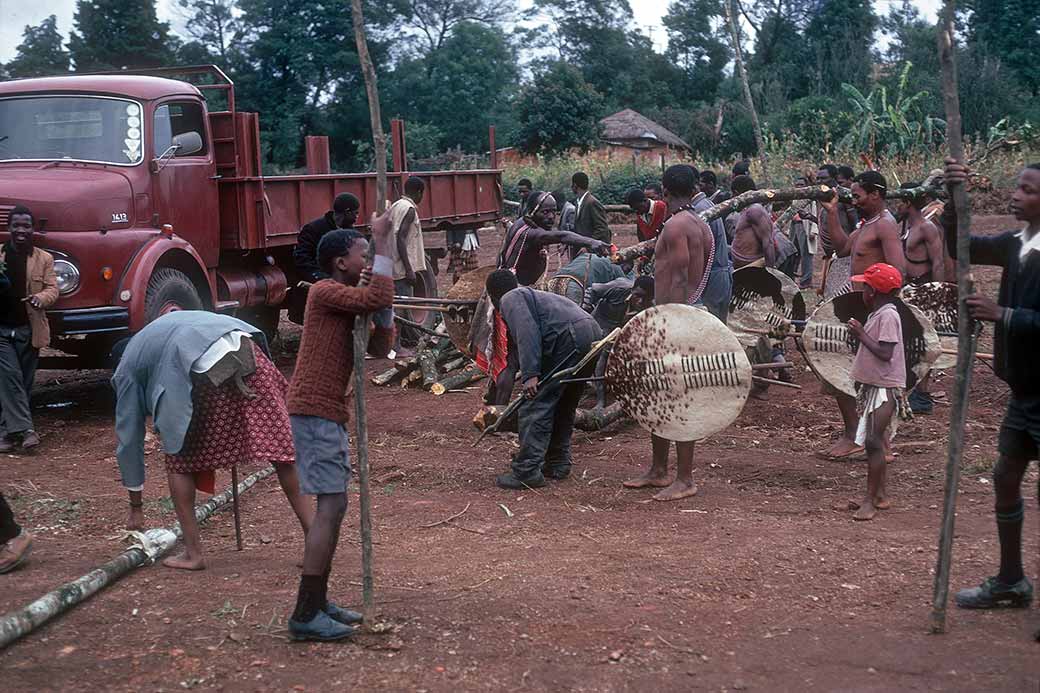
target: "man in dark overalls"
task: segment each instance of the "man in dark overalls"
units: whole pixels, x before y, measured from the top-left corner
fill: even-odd
[[[594,318],[572,301],[563,296],[519,286],[516,276],[510,270],[497,270],[488,276],[486,288],[495,310],[500,312],[507,326],[509,339],[508,364],[498,381],[511,383],[519,368],[525,401],[518,411],[519,449],[512,461],[512,471],[498,476],[495,482],[502,488],[517,489],[545,486],[545,477],[558,480],[566,479],[571,469],[571,439],[575,414],[583,389],[583,384],[542,383],[554,372],[576,365],[602,335]]]

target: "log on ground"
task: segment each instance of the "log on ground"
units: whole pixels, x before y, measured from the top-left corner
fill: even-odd
[[[574,425],[578,429],[584,431],[597,431],[627,417],[619,402],[615,402],[605,408],[583,409],[577,410]]]
[[[472,365],[455,374],[445,378],[434,384],[431,388],[431,392],[435,395],[442,395],[451,390],[465,387],[486,377],[486,374],[476,366]]]

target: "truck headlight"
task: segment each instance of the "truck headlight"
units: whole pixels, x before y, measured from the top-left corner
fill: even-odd
[[[61,295],[70,294],[79,288],[80,284],[80,273],[75,264],[68,260],[62,259],[55,259],[53,267],[56,277],[57,287]]]

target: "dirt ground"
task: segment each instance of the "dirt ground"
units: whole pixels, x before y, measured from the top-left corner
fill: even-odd
[[[523,494],[495,489],[492,476],[506,468],[516,437],[488,438],[477,447],[469,421],[479,406],[480,388],[441,396],[396,388],[369,388],[378,621],[385,631],[340,644],[288,643],[284,625],[295,599],[302,536],[273,476],[243,496],[244,551],[235,551],[231,513],[219,512],[202,530],[210,568],[200,574],[145,567],[0,653],[0,688],[7,690],[318,690],[332,685],[361,690],[521,690],[642,691],[650,690],[1035,691],[1040,687],[1040,647],[1029,634],[1040,626],[1038,609],[967,613],[950,606],[948,635],[928,633],[952,374],[939,375],[937,411],[901,427],[888,483],[895,506],[870,523],[854,523],[842,504],[864,492],[865,462],[824,462],[811,454],[838,434],[837,413],[794,352],[801,391],[773,389],[767,402],[751,400],[736,424],[697,447],[698,496],[674,504],[652,502],[649,492],[621,490],[621,481],[638,473],[649,457],[648,437],[630,422],[596,434],[577,433],[573,477]],[[113,400],[105,372],[40,372],[33,406],[44,444],[35,456],[0,458],[0,483],[20,519],[37,537],[30,564],[0,579],[0,613],[11,611],[119,553],[126,505],[114,461]],[[987,367],[975,367],[951,588],[977,584],[998,562],[989,470],[1008,390]],[[329,590],[343,605],[360,603],[357,495],[355,490]],[[151,527],[174,523],[156,440],[150,440],[146,514]],[[1026,571],[1036,578],[1038,547],[1037,470],[1032,467],[1027,484]],[[978,271],[983,290],[995,295],[996,271]],[[976,219],[983,229],[1009,228],[1009,217]],[[489,256],[498,239],[483,238]],[[464,511],[452,522],[424,527]],[[289,375],[291,356],[278,364]],[[370,360],[372,372],[387,365]]]

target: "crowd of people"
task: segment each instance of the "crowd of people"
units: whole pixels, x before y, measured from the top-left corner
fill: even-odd
[[[797,203],[788,229],[776,222],[784,210],[753,204],[706,224],[701,214],[726,196],[715,173],[680,163],[665,170],[660,183],[629,192],[625,200],[636,214],[639,239],[655,241],[653,258],[614,266],[607,214],[581,171],[572,177],[573,204],[521,182],[521,212],[506,234],[470,336],[477,362],[490,373],[486,403],[506,403],[518,381],[524,398],[518,413],[519,449],[496,483],[506,489],[535,488],[570,475],[573,421],[583,387],[574,369],[608,332],[652,305],[680,304],[703,308],[724,323],[730,310],[734,268],[785,267],[805,287],[816,286],[824,299],[859,288],[870,314],[865,323],[848,323],[860,344],[851,373],[860,386],[856,398],[831,390],[843,421],[842,437],[822,455],[840,460],[865,451],[868,459],[868,488],[853,517],[866,521],[891,505],[885,487],[889,440],[899,420],[906,380],[900,319],[894,303],[905,283],[949,280],[957,219],[949,206],[934,223],[927,198],[908,192],[890,213],[888,180],[880,173],[826,165],[802,180],[851,188],[851,206],[834,196],[818,203]],[[206,567],[193,507],[196,489],[212,490],[214,471],[241,463],[274,464],[280,484],[304,534],[302,573],[288,631],[296,639],[333,640],[349,637],[362,616],[329,600],[328,583],[346,506],[350,467],[347,396],[353,361],[353,328],[363,314],[374,321],[368,351],[379,358],[409,348],[405,330],[395,330],[394,296],[409,296],[426,264],[418,209],[425,190],[420,177],[409,177],[400,200],[371,222],[368,238],[352,228],[360,206],[354,196],[340,195],[329,213],[302,228],[295,258],[307,300],[299,316],[304,329],[291,381],[274,368],[263,332],[232,317],[187,310],[159,317],[121,346],[115,375],[117,459],[129,502],[128,528],[142,529],[145,419],[151,415],[163,445],[168,484],[184,534],[182,553],[165,560],[168,567],[195,570]],[[1022,229],[971,240],[971,261],[1004,268],[997,302],[977,294],[968,300],[974,319],[995,324],[995,371],[1012,389],[1009,407],[999,438],[1000,457],[994,472],[1001,561],[998,574],[956,596],[960,607],[1026,606],[1032,601],[1032,587],[1021,566],[1022,475],[1040,451],[1040,371],[1033,365],[1040,328],[1040,213],[1040,163],[1022,170],[1010,205]],[[9,215],[10,240],[0,252],[0,364],[3,450],[30,449],[39,442],[29,417],[28,396],[39,349],[47,344],[45,309],[57,299],[52,257],[33,246],[33,212],[18,206]],[[673,501],[698,494],[693,474],[696,443],[651,436],[649,468],[623,486],[656,489],[654,500]],[[0,573],[25,562],[32,543],[0,495]],[[568,260],[560,272],[581,286],[573,295],[540,290],[549,246],[565,246]],[[743,164],[731,176],[729,195],[739,195],[757,188]],[[951,161],[944,172],[947,183],[964,182],[969,170]],[[824,253],[823,276],[815,283],[810,255]],[[673,442],[678,462],[674,478],[668,471]],[[588,369],[602,369],[606,358],[590,359]],[[566,368],[571,380],[553,378]]]

